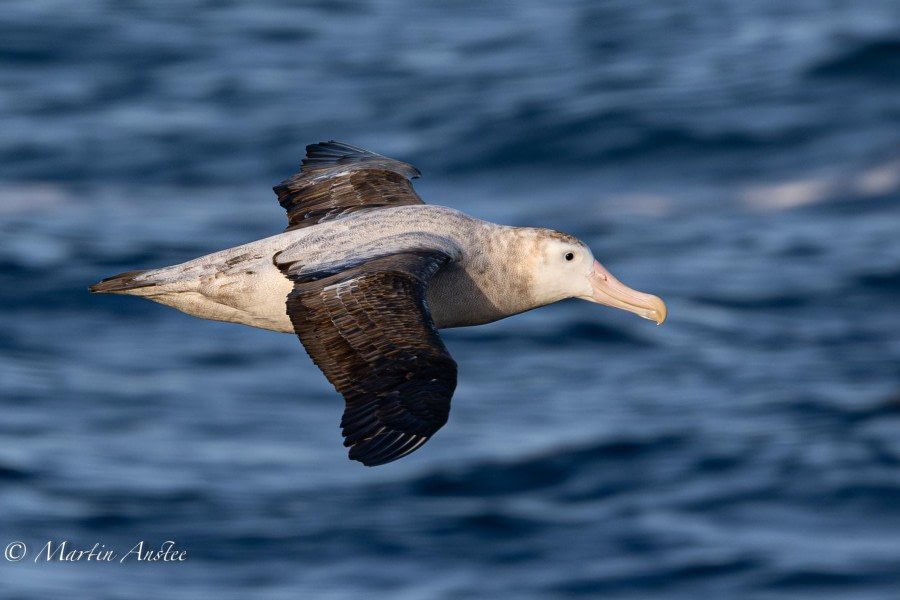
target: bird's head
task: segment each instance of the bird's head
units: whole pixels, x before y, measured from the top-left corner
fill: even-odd
[[[547,304],[567,298],[578,298],[628,311],[660,324],[666,319],[667,311],[665,304],[659,297],[634,290],[623,284],[595,259],[591,251],[583,242],[569,235],[550,230],[543,230],[544,235],[539,236],[538,262],[533,271],[532,293],[538,303]]]

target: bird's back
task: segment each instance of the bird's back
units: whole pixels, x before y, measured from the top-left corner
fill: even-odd
[[[113,280],[106,282],[102,291],[141,296],[201,318],[233,322],[292,334],[293,328],[285,310],[285,300],[294,285],[282,272],[286,264],[299,263],[307,272],[325,272],[345,269],[349,265],[366,262],[374,257],[395,252],[401,248],[434,248],[457,251],[477,230],[482,222],[450,208],[428,205],[418,205],[362,211],[306,228],[288,231],[250,243],[216,252],[182,263],[162,268],[142,271],[128,279],[122,278],[118,290]],[[477,293],[468,286],[466,278],[452,275],[441,278],[438,287],[443,291],[433,297],[438,314],[448,314],[444,307],[453,307],[462,296],[470,293],[477,309]],[[446,292],[446,283],[460,285],[459,293]],[[459,266],[449,269],[456,272]]]

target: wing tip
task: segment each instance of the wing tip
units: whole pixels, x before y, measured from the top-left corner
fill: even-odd
[[[381,162],[388,169],[411,179],[420,177],[421,173],[416,167],[408,163],[402,162],[348,143],[335,140],[330,140],[307,145],[305,158],[302,159],[300,167],[304,171],[322,169],[340,165],[350,165],[369,162]]]
[[[410,454],[419,448],[430,439],[430,436],[417,435],[394,432],[388,435],[375,437],[352,445],[348,454],[348,458],[361,463],[367,467],[381,466],[398,460]]]

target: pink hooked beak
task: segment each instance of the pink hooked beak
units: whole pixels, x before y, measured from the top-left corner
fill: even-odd
[[[589,278],[592,289],[592,297],[588,300],[601,304],[628,311],[655,322],[660,325],[665,321],[667,314],[667,307],[659,297],[634,290],[624,285],[595,260],[592,274]]]

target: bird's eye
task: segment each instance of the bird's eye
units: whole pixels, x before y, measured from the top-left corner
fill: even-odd
[[[574,254],[571,252],[567,252],[564,256],[564,257],[566,261],[570,261],[574,259]]]

